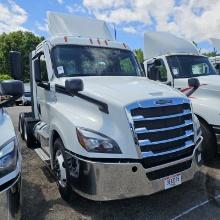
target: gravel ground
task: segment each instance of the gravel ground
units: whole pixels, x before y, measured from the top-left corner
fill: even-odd
[[[220,158],[218,158],[208,167],[202,167],[201,171],[197,174],[193,180],[175,188],[146,197],[142,197],[116,201],[106,202],[95,202],[84,199],[78,196],[74,197],[69,204],[61,199],[52,175],[44,164],[33,150],[28,149],[23,141],[20,141],[21,148],[23,159],[23,207],[22,205],[23,220],[43,219],[50,220],[73,220],[77,219],[90,220],[112,220],[117,219],[121,220],[126,219],[135,219],[139,220],[154,219],[160,220],[169,219],[220,219],[220,199],[213,199],[214,196],[220,195]],[[14,124],[17,130],[18,118],[19,112],[26,111],[30,111],[30,107],[12,107],[7,109],[12,118]]]

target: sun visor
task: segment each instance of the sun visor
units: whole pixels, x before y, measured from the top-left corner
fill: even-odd
[[[144,60],[167,54],[172,53],[183,53],[198,54],[198,51],[194,45],[190,42],[184,39],[175,36],[175,35],[165,32],[145,32],[144,37]]]
[[[106,23],[103,21],[98,20],[90,18],[83,17],[61,13],[47,12],[48,26],[49,32],[51,36],[65,36],[63,35],[70,36],[80,37],[99,38],[109,40],[113,40],[111,33]]]

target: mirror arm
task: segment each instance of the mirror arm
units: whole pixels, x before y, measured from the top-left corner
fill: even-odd
[[[37,86],[42,87],[40,88],[44,88],[44,89],[49,91],[50,89],[50,83],[38,82],[37,81]]]
[[[200,87],[195,87],[193,88],[188,92],[186,94],[187,97],[189,97]]]

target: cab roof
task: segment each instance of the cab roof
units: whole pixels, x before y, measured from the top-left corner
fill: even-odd
[[[200,53],[199,52],[195,46],[190,42],[182,38],[176,37],[175,35],[165,32],[145,32],[144,37],[144,60],[167,54],[175,54],[179,53],[186,54],[194,54],[198,55]]]
[[[62,36],[85,37],[83,38],[98,38],[108,40],[113,40],[113,38],[109,29],[106,23],[103,21],[90,18],[73,15],[65,14],[63,13],[47,12],[48,25],[49,33],[51,37]]]

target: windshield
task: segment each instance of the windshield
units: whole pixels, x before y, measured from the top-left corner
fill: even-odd
[[[134,55],[131,51],[119,49],[111,48],[106,48],[86,46],[56,46],[53,50],[54,60],[58,78],[59,77],[64,76],[68,77],[81,76],[141,76],[142,74],[141,70],[138,64]]]
[[[174,55],[172,56],[168,56],[167,59],[169,66],[174,77],[175,78],[185,78],[201,76],[214,75],[216,75],[217,74],[207,57],[190,55]]]

